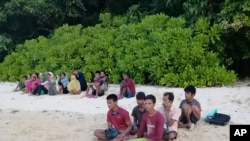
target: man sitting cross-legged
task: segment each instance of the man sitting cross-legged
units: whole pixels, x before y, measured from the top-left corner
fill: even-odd
[[[106,97],[109,110],[107,114],[107,118],[108,128],[115,128],[120,131],[119,132],[118,136],[117,136],[112,140],[115,141],[122,141],[128,139],[129,135],[130,132],[132,128],[132,124],[130,119],[129,112],[126,110],[118,106],[118,99],[117,95],[113,94],[111,94]],[[105,130],[104,130],[99,129],[94,131],[94,134],[98,139],[103,140],[108,140],[105,134]]]

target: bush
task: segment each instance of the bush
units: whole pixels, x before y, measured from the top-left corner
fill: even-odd
[[[162,14],[150,16],[146,16],[140,23],[132,24],[126,24],[126,19],[122,17],[114,17],[112,18],[110,14],[106,13],[101,15],[102,23],[92,27],[85,28],[80,25],[74,26],[64,25],[56,30],[51,38],[40,37],[32,40],[28,40],[23,44],[19,45],[14,53],[5,58],[4,62],[0,66],[0,79],[11,81],[18,79],[22,75],[30,73],[35,71],[40,72],[46,70],[58,73],[62,71],[68,72],[73,69],[77,69],[83,71],[88,81],[91,79],[91,73],[97,70],[103,69],[110,75],[109,79],[111,83],[118,83],[121,77],[121,73],[125,71],[130,73],[136,83],[145,84],[145,83],[158,84],[170,86],[184,86],[191,84],[198,86],[219,86],[232,83],[236,80],[236,74],[232,71],[227,71],[220,63],[216,53],[207,50],[207,48],[215,43],[219,38],[220,27],[216,25],[209,27],[209,23],[204,18],[197,21],[195,30],[185,27],[186,21],[182,18],[171,18]]]

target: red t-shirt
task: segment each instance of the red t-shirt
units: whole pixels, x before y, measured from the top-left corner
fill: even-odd
[[[124,88],[128,87],[133,94],[134,97],[135,95],[135,91],[136,93],[135,89],[135,85],[132,79],[131,78],[127,78],[124,82],[124,85],[123,83],[122,88]]]
[[[126,123],[127,122],[131,122],[130,118],[129,113],[128,111],[120,107],[118,107],[118,109],[115,113],[111,110],[108,111],[107,116],[107,122],[110,122],[112,125],[113,126],[119,130],[124,130],[129,127],[128,126]]]
[[[140,128],[137,134],[138,137],[140,137],[145,133],[143,132],[147,131],[145,138],[150,139],[152,141],[161,141],[164,133],[164,119],[163,115],[159,112],[158,111],[153,115],[151,117],[147,111],[145,114],[143,114],[142,120],[140,126]]]

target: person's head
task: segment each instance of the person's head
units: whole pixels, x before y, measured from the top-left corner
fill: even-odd
[[[27,76],[23,76],[22,79],[23,82],[27,80],[29,78]]]
[[[187,100],[192,100],[196,93],[196,88],[192,85],[190,85],[184,88],[185,94],[186,101]]]
[[[78,73],[78,71],[77,70],[73,70],[72,73],[73,75],[77,75]]]
[[[136,94],[136,98],[138,106],[140,106],[144,105],[145,100],[145,96],[146,97],[144,92],[139,92]]]
[[[61,72],[60,75],[60,79],[64,79],[66,75],[66,73],[65,72]]]
[[[33,80],[33,81],[37,79],[38,78],[36,74],[35,73],[31,75],[31,80]]]
[[[123,79],[125,80],[131,76],[126,72],[124,72],[123,75]]]
[[[145,98],[145,107],[148,112],[152,111],[153,109],[154,111],[155,102],[156,104],[156,99],[154,95],[150,94],[151,95],[147,95]]]
[[[165,92],[163,95],[163,106],[165,107],[169,107],[167,108],[171,107],[174,100],[174,96],[173,92]]]
[[[53,77],[53,73],[51,72],[47,72],[46,75],[47,80],[49,80]]]
[[[104,71],[100,71],[100,77],[105,77],[105,72]]]
[[[97,78],[100,77],[100,71],[96,71],[95,74],[96,79]]]
[[[117,95],[113,94],[109,94],[111,95],[108,95],[106,99],[107,101],[108,108],[111,110],[113,110],[117,107],[117,103],[118,99]]]

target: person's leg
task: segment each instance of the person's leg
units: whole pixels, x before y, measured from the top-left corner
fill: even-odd
[[[88,94],[91,88],[93,90],[94,89],[92,84],[89,84],[86,91],[85,95],[89,95]]]
[[[94,134],[98,139],[103,140],[107,140],[106,136],[105,135],[105,131],[100,129],[98,129],[94,131]]]
[[[133,95],[130,89],[127,87],[125,92],[124,97],[129,98],[133,96]]]
[[[38,95],[38,94],[40,90],[41,84],[40,86],[36,87],[34,91],[33,90],[32,94],[37,95]]]
[[[63,86],[63,94],[68,94],[69,92],[67,87],[64,88]]]
[[[172,140],[177,138],[177,132],[173,131],[171,131],[166,134],[164,134],[163,139],[165,141],[167,141]]]
[[[95,85],[96,89],[96,96],[101,96],[101,87],[99,85]]]
[[[188,104],[183,104],[183,106],[181,107],[183,118],[184,119],[180,122],[184,122],[183,123],[178,125],[179,128],[191,128],[193,126],[192,123],[190,116],[192,112],[191,106]]]
[[[40,96],[41,95],[41,91],[43,91],[45,93],[43,94],[48,94],[48,89],[47,89],[42,85],[41,84],[41,89],[39,92]]]

